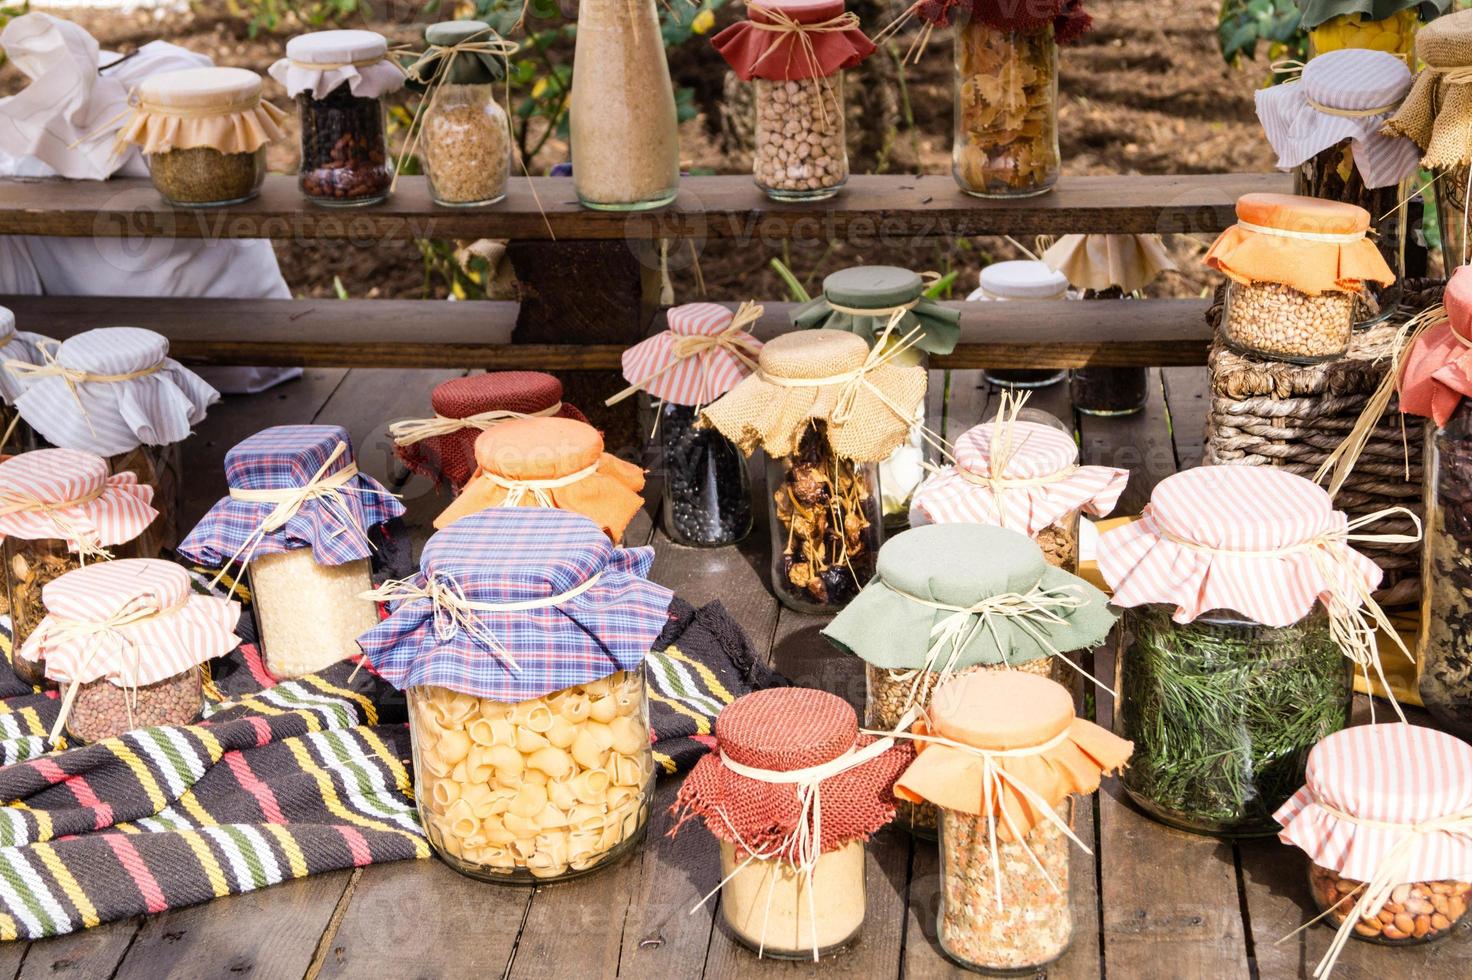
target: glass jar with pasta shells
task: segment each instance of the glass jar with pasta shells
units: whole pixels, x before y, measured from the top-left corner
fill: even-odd
[[[930,710],[934,690],[949,679],[980,671],[1017,671],[1072,683],[1066,654],[1102,644],[1115,623],[1103,594],[1079,578],[1047,563],[1036,543],[1019,533],[995,527],[967,523],[917,527],[888,540],[880,551],[877,576],[822,632],[826,639],[865,662],[867,730],[898,731]],[[935,837],[938,813],[932,805],[899,800],[896,822],[921,837]]]
[[[638,846],[650,814],[654,771],[643,660],[665,624],[671,592],[646,580],[652,549],[616,549],[602,531],[581,515],[553,509],[499,507],[475,512],[434,535],[426,545],[416,578],[387,584],[369,595],[390,603],[391,615],[358,640],[369,661],[385,678],[408,694],[417,804],[432,847],[447,864],[463,874],[491,882],[526,884],[574,878],[608,866]],[[504,556],[495,563],[483,562],[487,552]]]
[[[1104,533],[1099,544],[1099,568],[1125,613],[1117,680],[1119,733],[1135,742],[1135,756],[1121,783],[1142,809],[1163,822],[1184,829],[1233,838],[1274,834],[1273,813],[1299,786],[1309,752],[1318,741],[1349,723],[1356,663],[1368,674],[1381,672],[1372,638],[1384,615],[1371,596],[1383,576],[1377,565],[1348,545],[1349,521],[1320,486],[1281,469],[1220,465],[1182,472],[1157,485],[1144,520]]]
[[[1449,0],[1381,0],[1371,3],[1366,0],[1299,0],[1301,27],[1308,32],[1309,54],[1311,59],[1340,50],[1368,50],[1392,55],[1405,64],[1414,64],[1417,31],[1450,7]]]
[[[1063,955],[1073,939],[1069,843],[1078,839],[1071,829],[1073,797],[1094,793],[1104,774],[1122,769],[1130,759],[1131,744],[1076,715],[1073,698],[1066,688],[1048,679],[1018,671],[992,671],[952,678],[937,688],[927,720],[916,726],[918,756],[896,783],[895,792],[901,799],[932,804],[939,810],[941,899],[937,917],[937,936],[942,953],[965,968],[985,973],[1014,974],[1037,972]]]
[[[262,655],[272,676],[283,679],[303,677],[358,654],[357,637],[379,622],[375,605],[360,596],[372,588],[372,557],[382,539],[382,526],[404,514],[404,506],[377,481],[359,472],[347,430],[332,425],[292,425],[267,428],[243,440],[224,455],[228,491],[178,545],[181,556],[224,577],[240,568],[248,576]],[[279,508],[295,507],[283,520]]]
[[[968,301],[1063,301],[1071,298],[1067,276],[1038,260],[1012,260],[993,263],[981,269],[978,288],[968,296]],[[1051,386],[1067,379],[1067,370],[1023,369],[989,369],[984,373],[988,382],[999,387],[1013,389],[1033,389]]]

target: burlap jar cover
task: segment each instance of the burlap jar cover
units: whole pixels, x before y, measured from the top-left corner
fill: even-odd
[[[474,443],[478,468],[455,501],[435,519],[435,526],[442,529],[469,514],[491,507],[542,507],[573,511],[592,519],[615,542],[620,541],[627,526],[643,505],[644,471],[605,452],[602,436],[588,423],[562,418],[512,419],[481,434]]]
[[[330,30],[295,36],[287,42],[285,56],[272,64],[268,72],[293,98],[304,92],[319,101],[346,84],[353,95],[360,98],[376,98],[400,90],[405,82],[405,72],[390,54],[388,43],[382,35],[367,30]]]
[[[762,350],[757,370],[707,409],[702,417],[749,455],[760,447],[773,457],[785,458],[795,454],[803,435],[814,421],[825,423],[828,443],[837,455],[856,462],[881,462],[905,440],[926,391],[926,371],[920,367],[895,364],[918,335],[912,333],[904,343],[869,347],[856,335],[836,330],[808,330],[786,334],[768,343]]]
[[[860,28],[857,16],[844,10],[844,0],[771,0],[765,3],[747,2],[748,20],[736,22],[715,35],[711,43],[742,81],[760,79],[790,81],[825,78],[837,72],[857,66],[874,52],[875,46]]]
[[[1052,269],[1062,273],[1074,289],[1100,291],[1117,288],[1127,295],[1143,289],[1164,272],[1178,269],[1158,235],[1070,235],[1062,236],[1044,252],[1041,260]]]
[[[226,154],[253,153],[269,142],[283,138],[280,124],[287,114],[261,97],[262,82],[257,74],[241,68],[198,68],[164,73],[150,77],[140,84],[131,103],[133,111],[118,133],[117,144],[119,148],[136,143],[146,155],[198,148],[210,148]]]
[[[1420,30],[1416,39],[1416,56],[1424,65],[1417,75],[1414,86],[1397,112],[1385,125],[1386,133],[1408,137],[1422,150],[1421,164],[1429,169],[1447,170],[1472,163],[1472,11],[1463,10],[1440,18]]]
[[[113,457],[145,445],[168,445],[182,441],[205,416],[207,407],[219,399],[219,393],[168,355],[168,340],[153,331],[131,327],[88,329],[64,341],[54,349],[43,345],[44,363],[37,365],[18,360],[6,361],[3,368],[26,388],[15,402],[22,418],[51,444]]]
[[[1352,727],[1324,738],[1308,755],[1305,786],[1273,815],[1283,828],[1279,839],[1304,851],[1311,862],[1332,878],[1365,886],[1347,891],[1339,888],[1326,913],[1342,919],[1335,937],[1312,974],[1316,978],[1327,977],[1360,923],[1374,921],[1380,933],[1391,927],[1401,942],[1427,935],[1415,927],[1412,919],[1425,915],[1423,929],[1454,930],[1459,923],[1431,900],[1442,898],[1430,886],[1472,882],[1472,746],[1442,732],[1402,723]],[[1465,915],[1468,894],[1465,888],[1455,898]],[[1393,903],[1397,916],[1387,923],[1381,914]],[[1401,925],[1413,927],[1400,940]],[[1424,906],[1410,910],[1411,902],[1424,902]],[[1442,920],[1433,927],[1433,912]]]
[[[0,365],[11,361],[40,366],[45,360],[40,345],[55,342],[41,335],[17,330],[15,314],[7,308],[0,306]],[[8,371],[0,370],[0,399],[6,405],[13,406],[25,387],[23,381]],[[0,449],[5,444],[0,441]]]
[[[1290,195],[1255,193],[1241,196],[1236,203],[1237,223],[1223,231],[1208,251],[1204,262],[1239,284],[1272,283],[1285,285],[1312,297],[1328,292],[1360,292],[1367,281],[1390,284],[1396,277],[1373,242],[1366,237],[1371,215],[1361,207],[1338,202]]]
[[[110,473],[106,459],[91,453],[66,449],[38,449],[0,461],[0,541],[9,536],[28,540],[61,539],[83,560],[108,557],[105,548],[135,540],[159,514],[152,506],[153,488],[139,483],[134,472]]]
[[[550,374],[528,371],[493,372],[452,379],[435,386],[430,397],[433,417],[398,421],[388,426],[396,454],[411,471],[458,490],[472,477],[476,467],[474,444],[479,434],[509,419],[528,417],[561,417],[583,422],[589,421],[576,407],[564,402],[562,382]]]
[[[918,353],[945,355],[951,353],[959,339],[960,310],[948,308],[925,297],[927,278],[910,270],[887,266],[858,266],[830,274],[824,280],[823,295],[797,307],[790,316],[796,327],[840,330],[856,334],[872,346],[888,333],[896,342],[918,330],[913,349]]]
[[[763,307],[748,301],[735,312],[714,303],[687,304],[670,309],[666,315],[667,329],[627,349],[621,357],[623,376],[630,386],[607,401],[611,405],[640,390],[660,401],[693,408],[713,403],[756,369],[763,344],[747,331],[763,316]]]
[[[1358,49],[1341,49],[1320,55],[1309,62],[1298,81],[1257,90],[1255,95],[1257,114],[1270,144],[1278,155],[1277,167],[1291,170],[1345,140],[1351,140],[1354,165],[1367,189],[1392,186],[1415,175],[1420,154],[1415,144],[1402,136],[1381,134],[1381,129],[1412,86],[1412,72],[1402,59],[1386,52]]]

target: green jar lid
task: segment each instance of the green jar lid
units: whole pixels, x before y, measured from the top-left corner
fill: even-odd
[[[501,55],[482,51],[457,53],[450,67],[450,74],[444,81],[451,84],[487,84],[505,78],[505,64]],[[467,42],[500,42],[502,37],[485,22],[476,20],[457,20],[434,23],[424,29],[424,41],[430,46],[449,47]],[[442,72],[449,55],[444,55],[423,74],[432,75]]]
[[[920,275],[910,270],[889,266],[858,266],[834,272],[825,278],[823,286],[824,296],[832,303],[862,309],[880,309],[909,303],[920,297],[924,290],[924,283]]]

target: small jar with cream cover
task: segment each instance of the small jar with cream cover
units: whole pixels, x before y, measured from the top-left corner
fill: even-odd
[[[417,805],[429,839],[439,857],[460,873],[487,881],[526,884],[573,878],[607,866],[636,847],[646,828],[653,793],[654,769],[643,663],[666,623],[672,592],[647,580],[652,548],[616,549],[602,529],[586,517],[557,509],[493,507],[468,515],[430,537],[417,576],[386,584],[369,595],[390,604],[390,616],[358,639],[371,667],[408,695]]]
[[[715,726],[716,750],[701,758],[682,785],[674,809],[677,831],[688,821],[699,817],[721,846],[720,917],[733,940],[765,957],[814,960],[846,949],[858,939],[865,920],[865,842],[894,817],[893,782],[914,754],[907,742],[861,734],[854,710],[838,696],[813,689],[777,688],[747,694],[722,709]]]
[[[378,622],[376,605],[359,597],[371,588],[372,533],[404,513],[404,506],[378,482],[359,472],[346,429],[328,424],[270,427],[245,439],[225,454],[227,496],[219,500],[179,546],[181,556],[226,576],[238,565],[248,574],[262,650],[269,672],[277,678],[299,678],[359,654],[356,638]]]
[[[992,263],[981,270],[978,288],[967,299],[974,301],[1060,301],[1069,299],[1069,283],[1066,276],[1039,260],[1014,260]],[[998,387],[1027,389],[1047,387],[1062,381],[1068,376],[1064,370],[1023,369],[989,369],[984,373],[987,380]]]

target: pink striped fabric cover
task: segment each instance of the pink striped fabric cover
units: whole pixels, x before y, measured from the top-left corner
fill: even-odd
[[[710,303],[695,303],[672,308],[667,313],[668,329],[626,350],[622,356],[623,375],[630,385],[644,383],[646,392],[659,400],[687,406],[707,405],[727,392],[750,373],[750,369],[739,359],[726,350],[714,349],[703,355],[688,357],[668,370],[663,370],[674,361],[673,349],[678,336],[717,335],[731,324],[734,313],[725,307]],[[747,333],[742,337],[758,350],[762,345]],[[665,371],[653,380],[647,380],[660,371]]]
[[[39,449],[0,462],[0,539],[11,536],[29,540],[67,537],[71,533],[85,534],[90,545],[106,547],[134,540],[158,516],[151,504],[154,488],[139,483],[135,474],[126,471],[110,477],[108,462],[96,454],[68,449]],[[93,500],[64,507],[19,509],[10,512],[4,497],[11,494],[56,504],[89,496],[101,488],[101,495]]]

